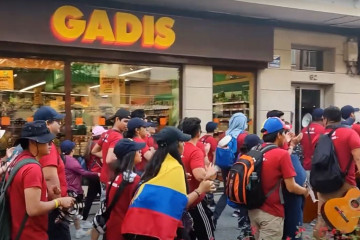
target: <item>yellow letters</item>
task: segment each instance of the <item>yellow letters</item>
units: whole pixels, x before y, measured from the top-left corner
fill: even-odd
[[[173,27],[175,23],[174,19],[167,17],[161,17],[155,21],[155,16],[145,15],[142,18],[142,22],[136,15],[123,12],[116,12],[113,19],[113,27],[105,10],[94,9],[87,21],[85,20],[83,12],[74,6],[67,5],[58,8],[54,13],[51,19],[50,26],[54,36],[60,40],[66,42],[71,41],[75,41],[82,37],[81,42],[86,43],[92,43],[98,39],[103,44],[123,45],[128,46],[140,41],[143,48],[156,48],[162,50],[169,48],[174,44],[176,37]]]
[[[55,36],[64,41],[73,41],[79,38],[83,33],[85,29],[86,25],[86,20],[79,20],[83,17],[83,13],[77,8],[72,6],[62,6],[56,10],[52,17],[51,22],[51,29]]]

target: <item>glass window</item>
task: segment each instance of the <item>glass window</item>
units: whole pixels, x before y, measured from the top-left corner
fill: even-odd
[[[324,66],[323,58],[324,52],[319,50],[314,50],[296,49],[292,49],[291,52],[291,68],[294,70],[302,70],[319,71],[323,71],[323,64]]]
[[[253,119],[254,113],[254,74],[250,72],[236,72],[218,71],[214,71],[213,76],[213,115],[214,121],[219,123],[218,127],[219,131],[223,131],[227,130],[230,117],[235,113],[239,112],[243,112],[249,119]],[[249,122],[249,131],[253,133],[253,126],[252,122]]]
[[[71,100],[73,124],[73,136],[81,138],[91,131],[91,127],[97,125],[110,125],[104,120],[116,112],[121,106],[131,111],[137,109],[144,109],[147,117],[163,126],[166,125],[175,125],[179,118],[179,69],[175,67],[164,67],[137,65],[95,63],[73,62],[71,65],[71,70],[72,94],[77,94],[77,96],[73,96]]]
[[[12,146],[13,142],[20,134],[22,125],[28,121],[32,121],[33,114],[40,106],[45,105],[51,106],[60,112],[65,112],[64,90],[64,62],[39,59],[13,58],[4,58],[0,57],[0,88],[1,128],[7,130],[1,141],[0,151],[3,151],[8,146]]]

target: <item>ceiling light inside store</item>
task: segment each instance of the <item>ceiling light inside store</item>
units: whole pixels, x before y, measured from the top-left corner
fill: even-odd
[[[97,88],[101,86],[99,85],[96,85],[89,87],[89,89]]]
[[[17,74],[13,74],[14,77],[17,77]]]
[[[46,84],[46,81],[42,81],[44,82],[40,82],[38,83],[27,87],[19,90],[19,92],[22,92],[35,88]]]
[[[120,77],[127,76],[133,74],[142,72],[151,70],[153,68],[145,68],[141,69],[125,73],[119,75]]]
[[[128,82],[130,81],[130,79],[126,79],[123,81]]]

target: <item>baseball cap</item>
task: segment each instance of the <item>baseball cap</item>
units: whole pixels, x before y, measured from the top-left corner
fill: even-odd
[[[104,127],[100,126],[95,126],[92,130],[92,136],[99,136],[103,133],[107,131]]]
[[[341,108],[341,110],[342,118],[345,119],[349,118],[352,112],[353,113],[358,112],[359,110],[359,108],[354,108],[354,107],[350,105],[347,105]]]
[[[60,145],[61,152],[65,154],[69,154],[75,147],[76,144],[73,142],[69,140],[64,140],[66,141],[63,141]]]
[[[140,150],[146,146],[145,142],[136,142],[131,139],[127,138],[125,138],[118,141],[114,148],[114,153],[118,159],[120,159],[130,152]]]
[[[60,120],[64,118],[66,116],[63,114],[58,113],[55,109],[54,109],[48,106],[42,106],[36,111],[33,118],[35,119],[33,120],[45,120],[43,121],[52,120]]]
[[[154,135],[154,138],[159,145],[162,143],[170,144],[177,141],[186,142],[190,140],[191,139],[191,135],[187,134],[185,134],[177,128],[170,126],[166,126],[168,127],[163,128],[160,132]]]
[[[117,116],[120,120],[124,118],[130,119],[131,118],[130,113],[129,111],[123,108],[121,108],[115,113],[116,114],[112,116],[107,120],[115,120],[115,119]]]
[[[127,126],[128,130],[128,131],[132,131],[136,129],[137,128],[144,127],[148,127],[152,125],[152,123],[146,122],[140,118],[136,117],[131,119],[130,119]]]
[[[312,120],[314,121],[318,121],[322,119],[324,112],[324,110],[320,108],[315,108],[312,113]]]
[[[20,138],[16,141],[15,142],[14,146],[19,144],[20,140],[25,139],[26,139],[32,140],[38,143],[48,143],[52,141],[55,137],[55,135],[51,133],[47,127],[46,122],[43,120],[39,120],[35,121],[26,123],[25,124],[22,129]]]
[[[213,131],[217,128],[218,124],[214,122],[208,122],[206,125],[206,131],[209,133],[215,132]]]
[[[264,142],[255,134],[250,134],[246,136],[244,140],[244,144],[247,149],[250,149],[255,146]]]
[[[281,130],[281,129],[290,130],[290,125],[286,125],[280,118],[276,117],[269,117],[265,122],[262,130],[261,131],[264,135],[272,133],[274,133]]]

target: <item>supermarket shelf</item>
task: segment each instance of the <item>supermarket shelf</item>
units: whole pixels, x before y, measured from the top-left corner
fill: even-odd
[[[246,103],[247,104],[250,102],[248,101],[238,101],[234,102],[223,102],[213,103],[213,106],[220,105],[226,105],[237,104],[241,104]]]
[[[249,111],[249,108],[233,108],[231,109],[224,109],[220,110],[224,112],[225,111],[245,111],[243,110],[248,111]]]

